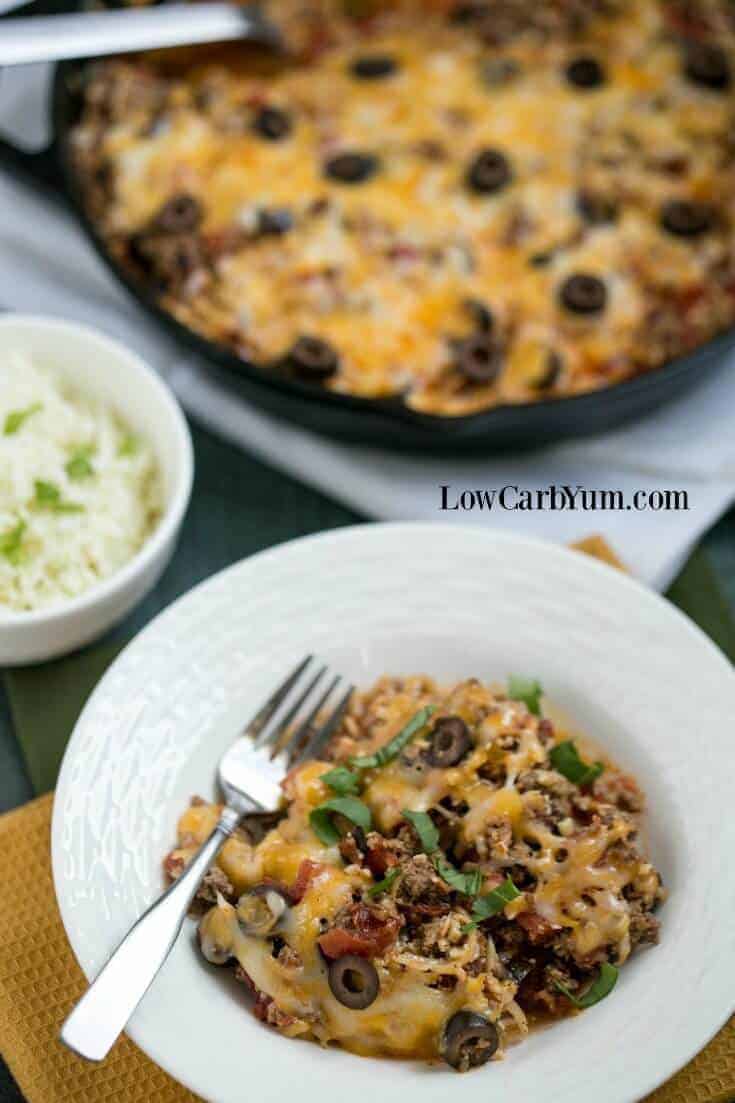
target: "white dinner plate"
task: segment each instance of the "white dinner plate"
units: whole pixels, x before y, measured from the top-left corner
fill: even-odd
[[[199,958],[189,922],[171,957],[130,1023],[129,1035],[161,1066],[204,1098],[217,1103],[277,1103],[295,1096],[303,1103],[372,1098],[387,1103],[469,1103],[511,1099],[515,1103],[633,1103],[670,1076],[706,1044],[732,1011],[735,968],[735,817],[732,813],[735,698],[734,669],[706,637],[672,606],[613,569],[557,546],[452,526],[398,523],[341,529],[274,548],[218,574],[167,609],[126,648],[96,689],[77,724],[63,763],[53,816],[53,870],[61,914],[75,954],[88,977],[93,977],[122,935],[162,888],[161,861],[175,839],[176,820],[193,793],[213,797],[215,763],[237,728],[300,655],[315,650],[360,685],[386,672],[503,680],[512,672],[540,677],[548,698],[637,776],[648,796],[650,856],[663,874],[670,895],[661,912],[662,942],[633,956],[608,1000],[511,1048],[505,1060],[460,1076],[444,1067],[366,1058],[285,1038],[258,1023],[248,1010],[242,986]]]

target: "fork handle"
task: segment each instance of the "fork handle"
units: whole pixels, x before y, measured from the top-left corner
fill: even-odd
[[[215,828],[186,870],[169,888],[139,919],[124,938],[64,1023],[60,1033],[61,1040],[78,1055],[92,1061],[100,1061],[106,1056],[165,961],[180,931],[185,917],[201,881],[227,839],[238,825],[243,813],[231,807],[225,807]]]

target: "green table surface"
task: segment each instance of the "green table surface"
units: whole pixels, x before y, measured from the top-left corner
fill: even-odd
[[[14,734],[7,689],[12,696],[16,717],[23,727],[48,721],[58,731],[69,731],[79,706],[79,684],[85,682],[91,687],[97,673],[126,640],[181,593],[222,568],[261,549],[306,534],[361,521],[362,517],[267,467],[251,457],[199,429],[192,426],[197,464],[193,498],[177,553],[155,591],[127,621],[86,654],[48,667],[6,675],[0,695],[0,811],[10,809],[53,786],[61,749],[58,737],[51,753],[40,754],[28,743],[28,765]],[[695,618],[735,662],[735,509],[709,532],[669,592],[669,597]],[[22,1103],[23,1097],[0,1060],[0,1103]]]

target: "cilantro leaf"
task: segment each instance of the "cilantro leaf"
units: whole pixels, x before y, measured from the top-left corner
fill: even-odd
[[[419,838],[423,851],[430,855],[439,848],[439,833],[429,815],[425,812],[402,809],[402,816],[411,823]]]
[[[122,438],[119,444],[117,453],[119,457],[132,457],[138,453],[140,446],[140,440],[138,436],[132,432],[128,432]]]
[[[93,476],[95,473],[94,468],[91,462],[91,457],[94,453],[94,446],[88,445],[76,449],[66,464],[65,469],[69,477],[73,480],[78,481]]]
[[[366,831],[370,830],[372,826],[372,819],[370,810],[361,800],[351,796],[342,796],[333,798],[314,808],[310,814],[310,825],[317,836],[324,845],[330,846],[340,841],[341,835],[334,822],[334,816],[338,814]]]
[[[525,677],[513,675],[508,680],[508,694],[511,699],[522,701],[533,715],[541,715],[540,700],[543,693],[542,687],[539,681]]]
[[[337,794],[341,796],[359,794],[361,787],[361,779],[358,773],[342,765],[338,765],[326,773],[320,776],[320,780],[328,786]]]
[[[387,872],[384,878],[373,885],[367,890],[369,896],[374,897],[389,891],[395,881],[400,874],[401,870],[398,866],[395,866]]]
[[[586,1009],[593,1006],[607,996],[615,986],[619,972],[617,968],[607,962],[602,962],[598,976],[586,990],[581,997],[577,997],[559,982],[555,981],[556,988],[563,994],[579,1009]]]
[[[6,436],[13,435],[18,432],[28,419],[34,414],[40,411],[43,407],[42,403],[36,402],[22,409],[11,411],[5,416],[3,431]]]
[[[482,921],[502,911],[507,904],[522,895],[509,876],[505,881],[487,894],[479,897],[474,901],[472,909],[473,920],[464,926],[463,934],[473,929]]]
[[[0,553],[14,566],[19,566],[23,559],[23,538],[25,534],[27,526],[25,521],[19,520],[17,524],[0,535]]]
[[[436,706],[430,705],[419,710],[408,722],[401,731],[376,752],[370,755],[353,757],[350,761],[353,766],[359,769],[369,769],[382,767],[396,758],[403,749],[426,724],[431,716],[436,710]]]
[[[34,504],[39,508],[47,509],[59,513],[75,513],[84,512],[84,506],[77,503],[64,501],[61,497],[61,492],[56,484],[42,480],[34,480],[35,496]]]
[[[551,750],[549,756],[552,766],[571,782],[581,787],[591,785],[603,771],[604,767],[602,763],[587,764],[580,757],[575,744],[572,740],[566,740],[555,745]]]
[[[437,873],[451,888],[465,895],[475,896],[479,893],[482,883],[482,873],[478,869],[465,873],[457,871],[441,854],[437,853],[432,856],[432,860]]]
[[[436,872],[450,887],[463,894],[473,896],[479,892],[482,882],[482,874],[478,869],[465,874],[457,870],[444,856],[439,849],[439,832],[428,813],[403,809],[402,816],[411,823],[419,838],[423,851],[430,856]]]

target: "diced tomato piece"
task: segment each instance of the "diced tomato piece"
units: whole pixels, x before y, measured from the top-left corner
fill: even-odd
[[[515,919],[526,932],[531,943],[536,944],[540,944],[549,941],[561,928],[551,923],[537,913],[532,911],[520,913]]]
[[[396,917],[379,912],[361,903],[357,903],[353,906],[342,924],[334,927],[319,937],[318,943],[325,956],[333,960],[347,954],[353,954],[368,958],[379,956],[395,941],[400,927],[400,920]]]
[[[327,868],[324,864],[308,859],[304,859],[300,864],[295,881],[289,890],[289,894],[293,902],[297,904],[302,900],[310,885],[316,876],[323,870]]]

